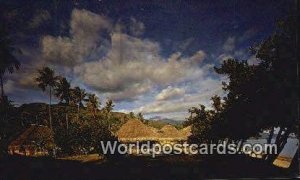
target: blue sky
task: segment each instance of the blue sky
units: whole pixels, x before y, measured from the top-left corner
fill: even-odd
[[[116,105],[116,111],[129,112],[142,112],[147,118],[156,117],[183,120],[187,115],[188,108],[200,104],[209,105],[211,95],[225,95],[221,88],[221,82],[227,79],[214,72],[213,67],[220,65],[224,59],[231,58],[246,60],[250,63],[257,63],[256,58],[248,52],[248,48],[268,36],[274,28],[276,20],[284,17],[293,5],[293,1],[282,0],[268,1],[240,1],[236,0],[216,1],[116,1],[96,0],[90,1],[78,0],[58,2],[54,1],[44,1],[40,2],[15,0],[0,3],[1,7],[1,18],[8,26],[17,46],[24,52],[18,57],[22,64],[21,68],[16,74],[6,75],[5,90],[11,99],[17,104],[33,102],[48,102],[47,94],[38,89],[34,81],[38,68],[45,66],[50,66],[60,75],[66,76],[73,86],[79,86],[97,94],[103,103],[107,99],[113,99]]]

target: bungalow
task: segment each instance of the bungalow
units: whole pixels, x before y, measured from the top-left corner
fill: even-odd
[[[20,135],[9,144],[8,149],[8,153],[12,155],[16,154],[20,155],[29,156],[44,156],[49,155],[49,150],[53,148],[54,146],[53,132],[46,126],[31,124],[28,128],[23,131]]]

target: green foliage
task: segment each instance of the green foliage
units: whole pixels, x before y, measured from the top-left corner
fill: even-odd
[[[65,77],[58,77],[59,80],[58,81],[55,88],[55,96],[59,98],[60,102],[65,101],[66,104],[69,104],[71,96],[71,88],[70,90],[71,85],[70,84]]]
[[[114,107],[113,101],[111,100],[107,100],[106,102],[106,106],[104,108],[104,112],[105,110],[107,114],[108,113],[112,112],[112,111]]]
[[[182,123],[172,123],[166,122],[162,120],[150,120],[144,119],[144,123],[148,125],[149,126],[153,127],[157,129],[161,129],[163,127],[167,125],[171,125],[178,129],[182,129],[184,127]]]
[[[107,115],[104,111],[97,111],[94,118],[93,112],[89,111],[88,108],[82,107],[80,113],[80,119],[77,119],[77,106],[62,104],[51,105],[52,111],[54,137],[55,143],[59,149],[60,155],[71,155],[91,153],[100,153],[99,143],[101,140],[106,141],[110,139],[116,139],[113,135],[125,121],[126,114],[111,112],[108,120]],[[47,121],[48,115],[47,111],[48,105],[43,103],[32,103],[30,104],[24,104],[17,108],[12,107],[7,116],[10,118],[5,121],[1,120],[1,132],[5,132],[2,137],[12,138],[20,132],[20,130],[26,128],[30,124],[34,124],[47,125]],[[5,112],[1,111],[1,115]]]
[[[16,58],[14,53],[18,52],[22,52],[20,50],[15,47],[11,37],[7,32],[7,30],[3,24],[1,24],[0,29],[0,73],[1,77],[7,71],[11,73],[14,72],[15,69],[19,69],[20,65],[20,63]]]
[[[19,69],[20,65],[20,63],[15,56],[16,51],[17,52],[21,53],[21,51],[15,47],[13,42],[11,38],[7,32],[7,28],[6,30],[4,24],[1,23],[0,28],[0,85],[1,89],[0,102],[2,105],[6,103],[7,98],[4,93],[4,75],[6,72],[13,73],[15,69]]]
[[[71,94],[71,102],[74,104],[76,104],[80,106],[81,107],[83,107],[83,101],[84,101],[88,100],[86,98],[87,94],[85,90],[78,87],[74,87],[76,88],[69,90],[71,91],[70,96]]]
[[[137,117],[140,121],[144,122],[145,120],[142,113],[140,111],[137,115]]]
[[[49,109],[49,125],[52,130],[52,116],[51,111],[52,93],[52,89],[56,87],[58,78],[58,76],[55,76],[55,74],[54,70],[53,70],[48,67],[41,68],[43,69],[38,70],[38,74],[39,73],[35,80],[37,82],[38,86],[38,87],[42,89],[42,91],[45,91],[48,86],[49,88],[49,106],[48,111]]]
[[[88,97],[87,104],[87,108],[88,108],[91,113],[92,111],[92,113],[94,117],[96,116],[96,112],[99,108],[101,104],[99,101],[99,98],[94,94],[89,94]]]
[[[130,118],[132,119],[136,118],[134,112],[130,112],[129,115]]]
[[[39,70],[38,71],[39,74],[37,78],[35,79],[37,83],[39,88],[40,88],[44,91],[45,91],[47,87],[52,88],[56,86],[58,78],[55,74],[54,70],[49,68],[50,67],[45,67]]]
[[[11,139],[16,133],[20,131],[21,127],[21,125],[18,120],[15,116],[15,108],[9,99],[6,98],[2,101],[0,101],[0,157],[7,154],[7,148],[9,143]]]
[[[200,108],[192,108],[188,111],[192,113],[185,124],[186,125],[192,124],[192,139],[199,142],[221,139],[240,140],[244,140],[250,137],[256,136],[262,131],[266,129],[272,129],[276,127],[281,127],[276,140],[280,153],[287,141],[288,136],[291,132],[298,133],[295,125],[297,122],[297,99],[298,95],[297,78],[297,56],[296,35],[296,28],[297,20],[292,16],[285,20],[279,22],[278,28],[271,36],[266,39],[256,48],[252,48],[252,52],[261,61],[256,65],[250,65],[245,61],[240,61],[236,59],[229,59],[223,62],[221,66],[215,69],[218,74],[226,75],[229,79],[229,83],[223,82],[223,88],[227,93],[222,102],[220,97],[216,96],[212,97],[213,105],[214,110],[207,110],[201,104]]]

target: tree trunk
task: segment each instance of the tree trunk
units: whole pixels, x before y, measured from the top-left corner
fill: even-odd
[[[94,107],[93,112],[93,116],[95,120],[96,117],[96,109]]]
[[[277,144],[279,140],[280,138],[281,140],[282,130],[283,132],[283,127],[279,127],[280,129],[275,140],[276,145]]]
[[[267,140],[267,144],[271,144],[274,133],[274,128],[273,126],[270,132],[269,136]],[[267,158],[268,160],[268,154],[267,153],[263,155],[265,156],[262,158],[266,160]]]
[[[52,123],[51,107],[52,95],[52,90],[50,86],[50,88],[49,103],[49,125],[51,130],[53,130]]]
[[[274,134],[274,128],[273,126],[270,132],[269,136],[267,140],[267,144],[271,144],[272,138]]]
[[[78,103],[77,108],[77,121],[79,121],[79,117],[80,109],[80,103]]]
[[[67,134],[68,132],[69,126],[68,113],[66,113],[66,124]]]
[[[279,146],[278,153],[280,153],[283,149],[285,145],[287,142],[287,140],[291,131],[289,130],[292,128],[287,128],[285,132],[280,140],[281,141],[279,141],[277,146]]]

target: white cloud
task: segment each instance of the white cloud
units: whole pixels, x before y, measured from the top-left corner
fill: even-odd
[[[183,49],[166,57],[162,55],[162,50],[159,43],[150,39],[140,37],[145,28],[142,22],[140,22],[132,17],[130,26],[123,26],[118,23],[112,25],[109,19],[86,10],[80,10],[76,9],[72,12],[70,24],[69,36],[44,36],[41,40],[42,49],[41,54],[26,55],[28,59],[34,59],[34,62],[23,65],[18,76],[21,74],[22,78],[14,78],[16,83],[7,82],[7,89],[10,90],[17,84],[23,88],[31,89],[36,86],[33,79],[36,75],[36,69],[45,65],[50,66],[59,74],[74,77],[72,83],[85,87],[90,91],[100,95],[104,98],[110,98],[126,105],[118,107],[131,111],[142,112],[148,115],[155,114],[162,114],[179,119],[183,117],[182,112],[187,112],[188,108],[202,104],[209,105],[210,97],[215,94],[222,94],[220,79],[213,79],[210,77],[212,68],[211,64],[203,63],[207,55],[203,50],[199,50],[194,54],[190,56],[186,56],[182,55]],[[194,39],[189,39],[184,46],[188,46]],[[227,52],[222,57],[231,53]],[[121,28],[130,28],[125,30]]]
[[[70,26],[70,37],[64,37],[44,36],[41,41],[42,45],[42,50],[43,56],[48,62],[61,65],[72,66],[82,62],[86,56],[90,56],[95,53],[97,54],[106,49],[107,43],[105,39],[101,37],[101,33],[100,32],[105,30],[108,31],[111,29],[111,24],[109,20],[105,17],[91,12],[86,10],[82,10],[74,9],[72,12]],[[99,46],[99,41],[101,43]]]
[[[169,86],[165,89],[164,89],[156,96],[156,100],[168,100],[173,98],[177,98],[183,96],[185,92],[185,90],[181,88],[177,88],[170,86]]]
[[[229,54],[224,53],[220,55],[219,54],[218,58],[221,63],[226,60],[235,58],[233,56]]]
[[[196,55],[186,58],[181,58],[181,53],[178,52],[173,54],[167,59],[163,58],[160,54],[160,47],[158,43],[150,40],[133,37],[123,33],[115,32],[112,36],[111,48],[106,57],[92,62],[87,62],[75,68],[75,71],[86,84],[100,91],[105,93],[115,100],[120,100],[128,98],[135,98],[140,95],[149,91],[154,85],[162,85],[181,82],[197,75],[203,74],[203,70],[193,65],[194,61],[199,59],[199,54],[206,54],[202,51],[198,51]]]
[[[258,65],[260,62],[258,58],[257,59],[255,55],[253,55],[250,57],[249,58],[247,61],[249,65]]]
[[[15,85],[15,81],[10,80],[6,80],[8,81],[4,82],[4,87],[5,93],[12,93],[14,91]]]
[[[133,100],[150,91],[157,86],[166,87],[170,84],[174,84],[195,79],[204,76],[207,72],[207,67],[199,67],[200,63],[206,58],[206,53],[202,50],[197,51],[195,54],[189,57],[182,57],[180,52],[176,52],[167,57],[162,57],[161,52],[160,43],[151,40],[134,37],[140,35],[144,31],[144,27],[143,23],[138,21],[134,18],[131,18],[131,22],[129,27],[129,32],[136,36],[131,36],[122,32],[126,27],[119,23],[113,25],[108,18],[99,15],[86,10],[80,10],[76,9],[72,12],[70,24],[70,36],[59,37],[49,36],[42,37],[42,54],[43,60],[42,64],[57,66],[62,70],[66,70],[76,78],[74,81],[81,82],[85,85],[95,90],[116,101],[125,100]],[[102,32],[105,31],[110,31],[109,37],[104,38]],[[98,55],[105,50],[104,56]]]
[[[134,36],[139,36],[143,34],[145,29],[145,27],[143,23],[139,21],[132,17],[130,19],[130,28],[129,26],[130,33]]]
[[[197,52],[190,58],[192,62],[193,61],[195,63],[201,63],[206,57],[206,53],[202,50],[200,50]]]
[[[198,106],[199,104],[203,104],[208,107],[210,107],[210,99],[213,95],[217,95],[224,96],[224,93],[221,86],[221,82],[219,79],[203,78],[203,80],[196,81],[190,84],[185,87],[187,89],[197,89],[197,91],[189,94],[185,93],[181,98],[177,99],[171,99],[163,101],[157,99],[138,108],[134,109],[134,112],[141,112],[144,114],[154,114],[158,115],[167,113],[186,112],[187,112],[189,108]],[[222,80],[226,81],[226,79]]]
[[[230,52],[234,50],[235,48],[236,38],[234,37],[228,37],[223,46],[223,50],[227,52]]]
[[[36,14],[33,17],[29,22],[28,25],[30,28],[34,28],[33,29],[38,27],[45,22],[51,19],[51,17],[50,13],[46,10],[37,10]]]

